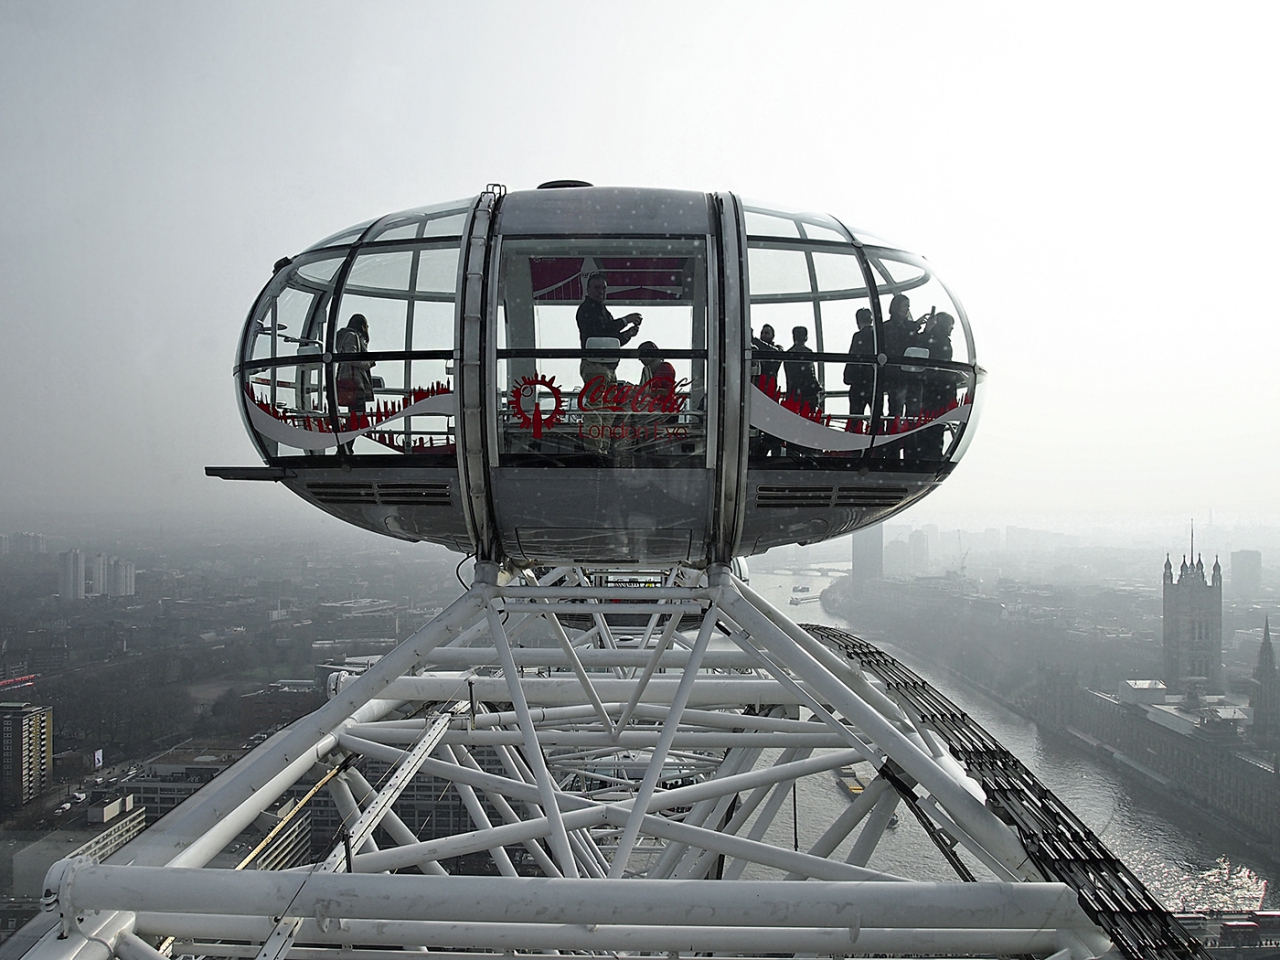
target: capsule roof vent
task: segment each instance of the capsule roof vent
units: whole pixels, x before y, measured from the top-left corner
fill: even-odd
[[[591,183],[584,181],[572,179],[562,179],[544,182],[538,185],[537,189],[541,190],[546,189],[593,187]]]

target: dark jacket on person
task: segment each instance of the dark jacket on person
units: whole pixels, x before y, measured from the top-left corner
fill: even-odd
[[[624,333],[625,321],[614,318],[603,302],[587,297],[577,309],[576,318],[582,348],[586,348],[588,339],[602,337],[615,338],[624,345],[635,336],[638,331],[634,328]]]
[[[805,345],[795,344],[786,351],[788,358],[785,362],[787,397],[792,400],[800,400],[815,408],[819,406],[820,385],[817,379],[813,359],[789,359],[793,357],[813,357],[813,351]]]

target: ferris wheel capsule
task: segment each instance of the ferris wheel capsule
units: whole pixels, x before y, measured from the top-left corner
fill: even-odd
[[[786,544],[819,542],[883,520],[930,492],[954,469],[972,439],[982,376],[965,311],[927,262],[827,215],[796,212],[723,193],[605,187],[560,180],[526,192],[491,186],[476,197],[395,213],[346,229],[281,262],[249,312],[235,364],[237,402],[266,468],[207,468],[216,477],[277,480],[312,504],[355,525],[400,539],[428,541],[483,558],[528,563],[719,563]]]

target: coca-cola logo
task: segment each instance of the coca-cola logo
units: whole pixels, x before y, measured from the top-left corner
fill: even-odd
[[[688,405],[689,394],[684,392],[692,383],[686,379],[674,380],[668,377],[655,377],[638,384],[607,380],[603,375],[596,375],[587,380],[577,400],[578,409],[587,412],[598,411],[675,414],[684,411]]]

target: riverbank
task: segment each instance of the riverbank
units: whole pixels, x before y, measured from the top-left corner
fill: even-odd
[[[1209,805],[1202,794],[1218,781],[1203,779],[1194,791],[1176,772],[1159,769],[1142,758],[1152,754],[1133,750],[1091,729],[1087,708],[1061,709],[1067,697],[1034,687],[1013,696],[957,669],[955,647],[945,642],[922,642],[935,634],[918,628],[908,633],[917,642],[901,642],[893,625],[866,615],[865,610],[844,610],[839,583],[823,591],[823,609],[927,676],[934,676],[960,706],[985,725],[994,724],[993,734],[1032,766],[1070,806],[1084,816],[1114,850],[1173,907],[1202,905],[1209,882],[1203,875],[1212,871],[1217,858],[1226,856],[1232,864],[1246,864],[1263,879],[1280,878],[1280,851],[1266,836]],[[1169,821],[1167,827],[1135,823],[1133,835],[1118,838],[1115,826],[1120,808],[1156,810]],[[1203,866],[1199,873],[1182,873],[1168,853],[1186,842],[1204,850],[1203,859],[1186,858]],[[1115,796],[1098,795],[1096,784],[1116,780]],[[1268,898],[1270,907],[1280,905],[1280,882]],[[1070,681],[1070,677],[1054,676],[1055,681]],[[1074,722],[1083,713],[1087,722]],[[1151,813],[1143,818],[1154,824]]]

